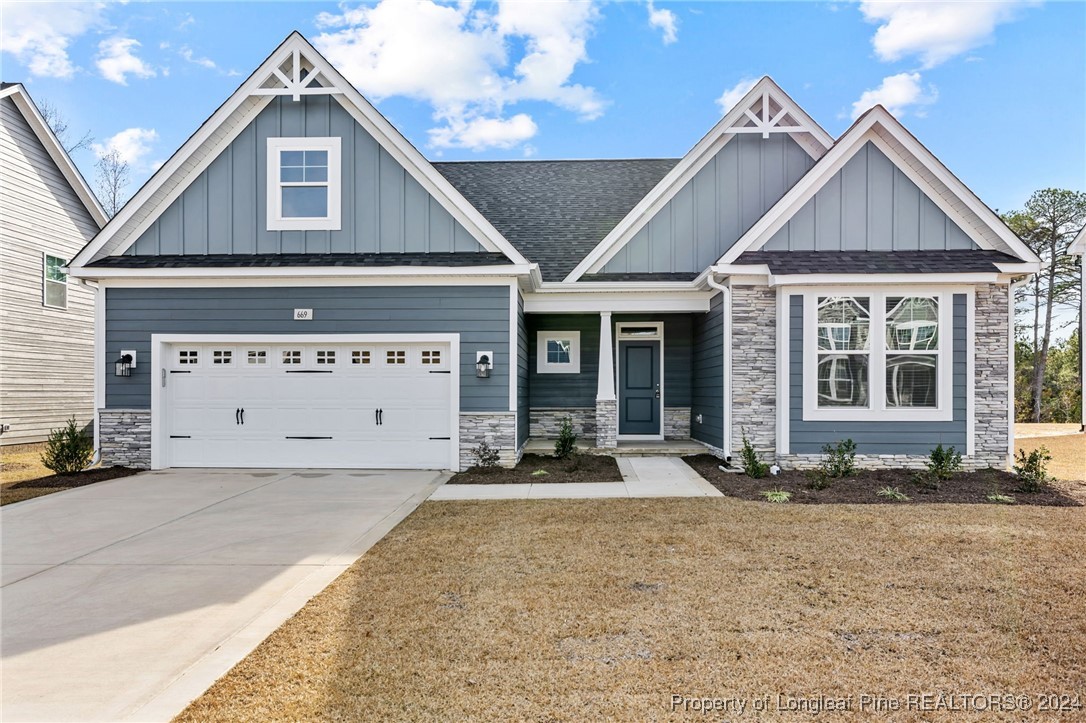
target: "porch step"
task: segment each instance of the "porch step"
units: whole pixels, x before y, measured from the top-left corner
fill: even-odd
[[[639,441],[619,442],[617,449],[599,449],[583,441],[578,441],[576,447],[578,451],[588,454],[609,454],[616,457],[667,456],[686,456],[707,453],[708,448],[698,442],[690,440],[668,440],[664,441]],[[534,454],[553,454],[555,439],[529,439],[525,445],[524,452]]]

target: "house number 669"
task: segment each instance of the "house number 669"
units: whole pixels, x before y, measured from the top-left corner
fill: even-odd
[[[294,320],[310,320],[313,318],[313,314],[312,309],[294,309]]]

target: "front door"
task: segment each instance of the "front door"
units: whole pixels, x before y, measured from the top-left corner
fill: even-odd
[[[619,415],[618,434],[623,435],[659,435],[661,431],[661,409],[660,340],[632,340],[619,342],[620,383],[619,398]]]

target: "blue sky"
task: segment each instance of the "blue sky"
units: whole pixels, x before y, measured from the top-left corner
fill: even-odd
[[[35,99],[51,101],[68,118],[74,136],[89,130],[98,146],[75,153],[75,159],[90,180],[97,152],[114,147],[132,163],[134,189],[187,138],[292,29],[300,30],[328,56],[424,154],[433,159],[636,157],[682,156],[719,118],[727,101],[762,74],[769,74],[835,137],[868,105],[881,101],[988,204],[1003,211],[1020,206],[1034,189],[1049,186],[1086,190],[1086,2],[857,3],[526,3],[435,4],[413,0],[384,0],[374,3],[14,3],[3,1],[3,80],[24,82]]]

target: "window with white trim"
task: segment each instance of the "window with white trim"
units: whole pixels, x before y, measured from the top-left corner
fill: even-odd
[[[803,341],[803,420],[952,420],[952,292],[905,289],[828,290],[805,291]]]
[[[386,365],[407,365],[407,355],[405,350],[386,350]]]
[[[249,350],[247,353],[247,363],[250,365],[266,365],[267,361],[267,352],[264,350]]]
[[[283,365],[298,365],[302,364],[302,350],[297,350],[290,349],[286,350],[282,350],[281,360]]]
[[[537,336],[537,373],[568,373],[573,374],[580,373],[580,331],[538,331]]]
[[[232,350],[213,350],[212,357],[212,361],[213,365],[230,365],[232,362]]]
[[[178,350],[178,365],[197,365],[199,360],[199,350]]]
[[[316,355],[316,363],[319,365],[332,365],[336,363],[336,350],[317,350]]]
[[[357,365],[369,365],[371,362],[371,352],[368,350],[354,350],[352,353],[352,364]]]
[[[67,263],[65,259],[46,254],[44,258],[43,269],[43,306],[61,309],[67,309],[67,288],[68,274],[63,270]]]
[[[267,222],[269,230],[339,230],[341,226],[341,180],[340,137],[316,138],[300,137],[296,138],[269,138],[267,142]]]

